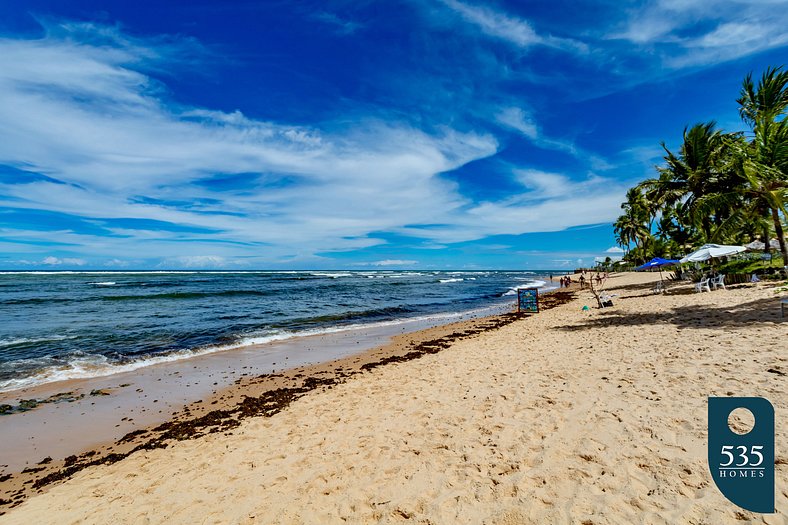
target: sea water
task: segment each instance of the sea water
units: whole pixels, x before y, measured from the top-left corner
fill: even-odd
[[[372,324],[399,323],[409,319],[461,312],[490,306],[514,304],[517,288],[551,286],[545,272],[483,271],[362,271],[220,272],[197,271],[191,272],[0,272],[0,392],[61,379],[93,377],[164,361],[289,338],[337,331]]]

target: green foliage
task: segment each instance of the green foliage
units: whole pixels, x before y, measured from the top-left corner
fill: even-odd
[[[672,152],[663,144],[665,163],[656,169],[658,176],[646,180],[629,190],[622,206],[623,213],[614,224],[617,243],[629,251],[624,259],[638,265],[655,256],[678,257],[704,243],[745,244],[757,238],[767,242],[774,236],[779,238],[783,264],[788,266],[788,247],[785,242],[785,221],[788,190],[788,72],[773,67],[766,70],[756,84],[750,74],[744,79],[739,100],[740,114],[751,132],[725,132],[718,129],[714,120],[684,128],[682,145],[677,152]]]

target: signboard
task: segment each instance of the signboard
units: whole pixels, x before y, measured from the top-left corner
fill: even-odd
[[[534,288],[527,288],[525,289],[518,289],[518,312],[533,313],[539,313],[538,289]]]

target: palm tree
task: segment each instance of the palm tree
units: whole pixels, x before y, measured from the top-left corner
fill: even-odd
[[[708,241],[712,236],[714,227],[724,221],[729,211],[723,208],[711,210],[705,205],[702,213],[698,212],[697,203],[703,196],[724,191],[731,186],[731,177],[727,167],[730,154],[728,146],[729,141],[734,135],[726,134],[717,129],[714,120],[706,123],[699,123],[684,129],[682,144],[677,155],[670,151],[664,142],[661,144],[666,153],[664,159],[667,165],[658,168],[658,177],[643,181],[639,186],[648,200],[664,210],[668,207],[674,207],[680,216],[699,228],[703,234],[703,241]]]
[[[753,81],[751,73],[744,79],[739,100],[741,118],[750,126],[753,133],[752,146],[743,152],[742,171],[748,190],[754,192],[759,203],[769,211],[780,247],[784,265],[788,267],[788,251],[780,215],[788,216],[785,205],[788,200],[788,122],[785,117],[788,106],[788,71],[783,71],[782,67],[770,68],[764,72],[756,87]]]
[[[621,206],[624,212],[614,223],[614,229],[619,245],[629,248],[630,244],[634,243],[636,247],[635,253],[640,257],[645,257],[645,249],[647,241],[651,238],[651,223],[652,217],[649,210],[649,205],[642,192],[637,188],[631,188],[627,191],[626,200]]]

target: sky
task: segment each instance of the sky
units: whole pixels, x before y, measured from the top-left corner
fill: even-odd
[[[533,1],[409,0],[115,2],[76,0],[0,2],[0,270],[238,269],[557,269],[591,265],[596,258],[622,255],[612,231],[626,188],[653,174],[663,155],[660,142],[676,150],[685,126],[712,119],[727,131],[744,130],[735,102],[745,75],[788,62],[788,0]]]

